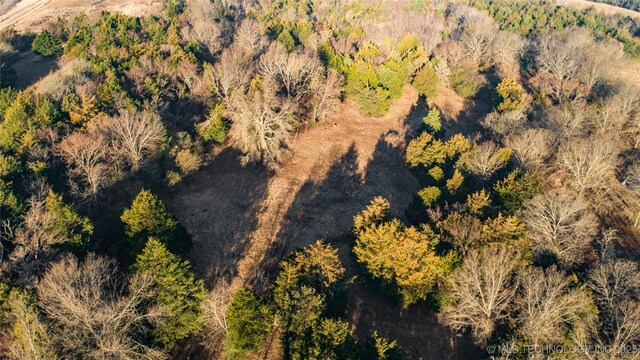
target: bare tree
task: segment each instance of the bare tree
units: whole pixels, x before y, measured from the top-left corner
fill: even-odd
[[[446,232],[446,239],[453,244],[460,253],[464,256],[473,248],[477,246],[482,234],[482,230],[483,226],[481,221],[475,217],[469,214],[462,215],[458,213],[453,213],[440,223],[442,227]]]
[[[569,185],[581,194],[588,190],[597,190],[603,188],[607,184],[618,161],[615,145],[610,139],[598,137],[599,138],[591,138],[574,140],[562,148],[559,154],[559,160],[563,168],[568,174],[570,178]]]
[[[6,303],[10,310],[10,316],[12,320],[13,334],[13,338],[9,348],[10,353],[14,359],[37,360],[41,360],[56,359],[45,325],[41,320],[38,312],[32,304],[29,304],[26,294],[19,292],[13,292],[10,296]]]
[[[473,174],[486,179],[490,177],[494,173],[505,165],[509,159],[505,157],[505,152],[500,149],[493,141],[486,141],[475,147],[468,155],[466,159],[466,165]]]
[[[215,54],[222,46],[222,25],[214,20],[218,17],[213,3],[209,0],[191,0],[189,4],[188,23],[185,34],[187,39],[195,40],[208,50],[211,54]]]
[[[492,22],[490,18],[485,14],[475,9],[461,6],[456,13],[456,18],[462,19],[461,31],[458,38],[461,43],[466,54],[475,64],[479,64],[490,59],[491,51],[491,44],[497,32],[497,27]]]
[[[53,345],[58,353],[74,358],[115,359],[156,359],[165,357],[162,352],[142,345],[135,334],[142,335],[161,313],[158,309],[145,310],[144,304],[150,294],[152,279],[144,276],[133,276],[127,285],[122,276],[118,274],[115,263],[105,258],[91,255],[81,264],[73,257],[68,257],[52,265],[36,289],[40,304],[51,323],[51,336]]]
[[[276,168],[281,156],[284,147],[288,143],[293,126],[293,108],[291,103],[281,100],[273,94],[262,92],[256,92],[251,95],[245,96],[234,102],[232,109],[229,113],[234,122],[231,131],[236,146],[244,153],[243,162],[259,161],[271,168]]]
[[[565,141],[583,136],[589,131],[591,123],[591,114],[585,102],[581,101],[573,101],[564,103],[559,106],[552,107],[546,112],[547,127],[551,130],[559,135],[560,140]]]
[[[455,302],[444,309],[444,319],[449,326],[458,331],[470,326],[474,340],[478,344],[485,344],[493,332],[497,323],[507,317],[506,311],[514,295],[516,287],[513,283],[513,272],[516,266],[516,254],[504,248],[486,247],[482,249],[471,251],[465,259],[464,265],[451,276],[450,292]]]
[[[541,70],[550,74],[552,79],[549,83],[553,96],[560,101],[566,100],[570,94],[567,88],[567,82],[577,76],[581,68],[586,53],[585,48],[591,44],[592,40],[588,30],[580,28],[571,28],[561,32],[550,32],[542,35],[538,38],[537,51],[537,61],[538,65]]]
[[[524,111],[518,110],[501,113],[496,110],[488,114],[482,121],[482,125],[486,128],[490,130],[499,137],[503,137],[508,135],[521,133],[525,129],[525,125],[527,121],[527,117]]]
[[[86,193],[89,195],[95,195],[108,181],[107,149],[107,144],[103,135],[99,133],[93,134],[87,134],[75,132],[64,139],[60,144],[60,149],[70,167],[70,172],[73,176],[81,178],[86,187]]]
[[[235,43],[224,50],[218,62],[214,65],[205,65],[204,72],[205,81],[217,96],[222,99],[228,104],[232,102],[234,95],[240,95],[245,93],[254,72],[251,61],[247,58],[242,49],[240,49]]]
[[[323,84],[312,85],[312,88],[318,89],[312,97],[310,101],[313,105],[311,117],[312,121],[324,121],[330,113],[338,108],[340,104],[340,96],[342,92],[342,78],[338,73],[330,69],[327,76]],[[315,82],[321,82],[320,78],[316,78]]]
[[[553,152],[553,141],[551,133],[544,129],[527,129],[523,134],[508,136],[505,140],[505,145],[512,149],[515,157],[521,165],[530,170],[536,169],[543,165],[545,161]]]
[[[304,53],[293,52],[289,53],[279,42],[275,42],[270,45],[268,50],[260,59],[260,67],[262,74],[271,78],[277,84],[283,88],[287,96],[293,99],[297,102],[314,90],[311,87],[313,80],[321,75],[322,66],[317,58]]]
[[[544,271],[540,268],[530,267],[520,275],[520,288],[515,302],[518,309],[517,319],[519,332],[524,336],[528,344],[536,346],[543,345],[558,345],[568,338],[570,332],[581,332],[591,327],[595,320],[595,312],[589,295],[580,289],[572,289],[569,278],[553,267]]]
[[[235,34],[235,42],[244,53],[246,57],[255,57],[263,52],[267,45],[267,40],[263,32],[262,27],[256,20],[250,19],[244,19]]]
[[[115,158],[125,158],[133,171],[137,170],[144,161],[153,156],[161,149],[165,139],[165,129],[159,118],[158,114],[148,111],[137,112],[127,111],[117,117],[105,119],[100,125],[109,144],[110,150]]]
[[[491,53],[493,62],[497,64],[498,70],[502,78],[513,76],[518,76],[519,70],[519,65],[518,61],[524,46],[524,42],[519,34],[505,31],[498,31],[491,45]]]
[[[582,262],[585,258],[591,242],[597,233],[597,220],[588,209],[588,205],[579,197],[562,191],[552,191],[545,194],[539,195],[530,201],[526,206],[523,215],[523,220],[531,236],[533,252],[538,255],[550,253],[557,257],[562,264],[569,266]]]
[[[602,263],[591,271],[588,284],[594,293],[595,299],[600,311],[600,319],[603,323],[601,327],[602,342],[611,346],[613,353],[619,353],[627,349],[629,345],[636,344],[640,341],[640,305],[637,300],[640,295],[640,274],[636,263],[625,260],[613,260]]]
[[[588,95],[595,86],[600,82],[607,79],[609,75],[613,73],[623,58],[623,53],[619,47],[614,44],[602,42],[589,44],[584,51],[584,61],[582,62],[578,76],[580,80],[585,86],[586,95]]]

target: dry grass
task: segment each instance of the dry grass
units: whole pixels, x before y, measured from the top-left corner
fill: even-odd
[[[0,16],[0,30],[6,27],[12,26],[19,30],[29,29],[34,30],[38,30],[46,25],[49,21],[54,20],[59,17],[70,19],[82,12],[84,12],[90,20],[97,19],[100,15],[101,11],[105,10],[111,12],[120,12],[132,16],[139,16],[143,17],[151,13],[159,13],[161,10],[161,1],[157,0],[140,0],[136,1],[128,0],[22,0],[6,12]]]

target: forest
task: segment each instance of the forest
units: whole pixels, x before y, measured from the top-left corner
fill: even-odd
[[[640,17],[562,6],[550,0],[409,0],[384,2],[372,0],[162,0],[156,13],[137,17],[114,11],[43,19],[30,28],[0,26],[0,359],[421,359],[638,358],[640,346]],[[600,1],[637,11],[638,1]]]

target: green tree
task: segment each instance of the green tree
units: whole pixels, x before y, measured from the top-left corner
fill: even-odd
[[[522,110],[525,106],[525,93],[523,88],[514,77],[507,77],[497,85],[496,89],[502,100],[498,106],[497,110],[501,112],[505,112],[518,110]]]
[[[278,36],[276,39],[279,42],[290,52],[294,50],[296,46],[295,41],[291,34],[288,30],[283,30]]]
[[[432,291],[438,278],[446,275],[450,271],[452,257],[439,257],[435,252],[435,247],[439,241],[438,236],[427,226],[419,230],[413,227],[406,228],[397,218],[390,221],[368,227],[358,233],[353,251],[359,263],[363,265],[371,276],[395,288],[402,301],[403,308],[420,300],[425,300]]]
[[[204,320],[200,314],[201,307],[206,295],[206,290],[202,280],[197,280],[187,261],[181,261],[179,257],[171,253],[157,238],[149,238],[143,251],[137,257],[134,267],[135,272],[152,276],[154,280],[153,289],[156,293],[154,301],[167,311],[161,322],[153,331],[155,341],[171,347],[177,341],[200,332],[204,324]]]
[[[309,247],[296,253],[293,257],[281,263],[281,270],[275,282],[274,295],[274,300],[279,318],[285,330],[282,339],[286,358],[297,359],[310,359],[315,350],[314,333],[319,328],[322,315],[338,291],[343,289],[345,271],[340,262],[335,249],[319,241]]]
[[[246,353],[258,348],[270,330],[272,320],[269,310],[251,290],[244,288],[235,293],[231,302],[227,310],[227,318],[228,330],[225,350],[228,356],[232,358],[242,357]]]
[[[382,87],[389,91],[391,98],[397,98],[401,97],[403,88],[405,83],[405,76],[406,78],[405,70],[402,64],[394,60],[390,60],[381,65],[377,72],[380,83]]]
[[[416,89],[421,96],[425,96],[426,98],[431,99],[437,96],[438,92],[439,79],[432,65],[428,62],[419,70],[417,72],[413,80],[412,84]]]
[[[441,195],[441,191],[438,187],[432,186],[430,186],[423,189],[418,192],[418,196],[422,199],[423,204],[427,207],[430,207],[436,203],[439,199]]]
[[[90,244],[90,240],[94,230],[93,225],[88,217],[79,215],[72,207],[64,202],[61,195],[57,195],[53,191],[49,191],[48,195],[45,200],[46,210],[51,216],[51,221],[46,231],[54,237],[67,239],[65,244],[69,246],[74,250],[86,250]]]
[[[36,36],[32,43],[32,50],[35,52],[44,56],[52,56],[57,54],[62,51],[62,47],[59,39],[50,33],[46,30],[44,30]]]
[[[427,116],[423,119],[423,123],[426,127],[427,131],[434,135],[440,132],[442,128],[441,117],[441,112],[435,107],[430,108]]]
[[[498,203],[507,214],[513,214],[517,211],[522,208],[523,204],[537,195],[544,192],[544,187],[542,182],[536,174],[532,172],[523,172],[519,170],[514,170],[503,179],[497,182],[494,186],[494,195]]]
[[[227,123],[223,118],[224,108],[221,104],[216,104],[209,113],[206,120],[196,125],[196,130],[201,137],[206,141],[213,141],[217,143],[222,143],[226,137],[229,127]]]
[[[160,199],[147,190],[143,189],[135,198],[130,208],[126,209],[122,214],[121,219],[125,226],[125,231],[128,238],[131,251],[136,255],[145,245],[145,243],[149,237],[155,237],[172,251],[181,254],[187,253],[191,246],[191,238],[184,227],[178,222],[168,210]]]
[[[372,200],[366,209],[354,216],[354,224],[353,229],[356,234],[360,231],[373,225],[377,225],[388,219],[390,206],[389,201],[380,196],[378,196]]]

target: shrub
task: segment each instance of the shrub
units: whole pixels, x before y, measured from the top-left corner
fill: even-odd
[[[32,43],[32,50],[35,52],[44,56],[52,56],[57,54],[61,52],[62,48],[60,40],[46,30],[44,30],[36,36]]]

